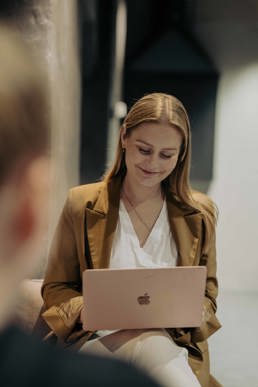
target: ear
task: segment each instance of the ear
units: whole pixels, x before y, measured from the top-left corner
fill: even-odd
[[[29,239],[33,236],[36,226],[36,217],[33,206],[29,197],[29,195],[24,196],[19,204],[19,206],[14,214],[13,222],[12,223],[13,235],[14,235],[17,247],[19,247]]]
[[[123,124],[121,132],[121,143],[123,148],[125,148],[125,144],[127,136],[126,129],[126,128]]]
[[[10,260],[10,257],[15,257],[25,246],[27,241],[33,236],[36,220],[34,212],[33,204],[31,201],[25,172],[23,167],[12,173],[9,179],[5,181],[0,193],[0,214],[1,212],[0,225],[1,250]]]
[[[13,232],[17,245],[20,246],[28,240],[35,237],[40,229],[41,231],[43,226],[45,228],[47,222],[48,204],[48,193],[49,184],[48,177],[49,163],[46,158],[40,157],[31,161],[26,165],[21,173],[22,177],[16,186],[18,196],[19,194],[13,215],[12,226]]]

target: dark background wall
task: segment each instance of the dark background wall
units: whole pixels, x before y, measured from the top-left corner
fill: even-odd
[[[82,183],[98,180],[105,170],[108,114],[108,106],[110,82],[112,42],[113,36],[116,1],[100,1],[90,0],[88,1],[79,1],[79,10],[81,38],[82,104],[81,151],[80,174]]]

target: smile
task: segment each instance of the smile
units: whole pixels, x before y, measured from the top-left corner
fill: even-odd
[[[140,167],[138,167],[143,173],[147,175],[152,176],[159,174],[161,172],[155,172],[146,170]]]

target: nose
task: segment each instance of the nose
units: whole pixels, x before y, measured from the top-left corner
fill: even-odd
[[[155,154],[155,153],[151,153],[153,154],[150,154],[147,161],[147,165],[148,169],[150,172],[154,172],[158,171],[159,166],[158,161],[159,163],[158,155]]]

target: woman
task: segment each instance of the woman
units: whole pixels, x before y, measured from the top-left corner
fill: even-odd
[[[207,386],[216,385],[216,381],[209,375],[209,357],[206,339],[221,326],[215,316],[217,289],[215,247],[215,234],[216,212],[215,207],[206,195],[191,191],[189,177],[191,147],[189,119],[182,103],[174,97],[163,93],[154,93],[145,96],[136,102],[127,115],[121,127],[116,158],[113,166],[106,174],[101,182],[78,187],[71,190],[63,210],[54,239],[42,292],[47,311],[42,315],[59,340],[66,345],[76,345],[84,351],[93,350],[108,354],[112,353],[130,359],[145,367],[165,385],[176,386]],[[200,328],[134,331],[104,332],[83,332],[81,323],[82,307],[81,284],[82,272],[88,268],[123,267],[162,267],[177,265],[206,265],[208,271],[202,323]]]

